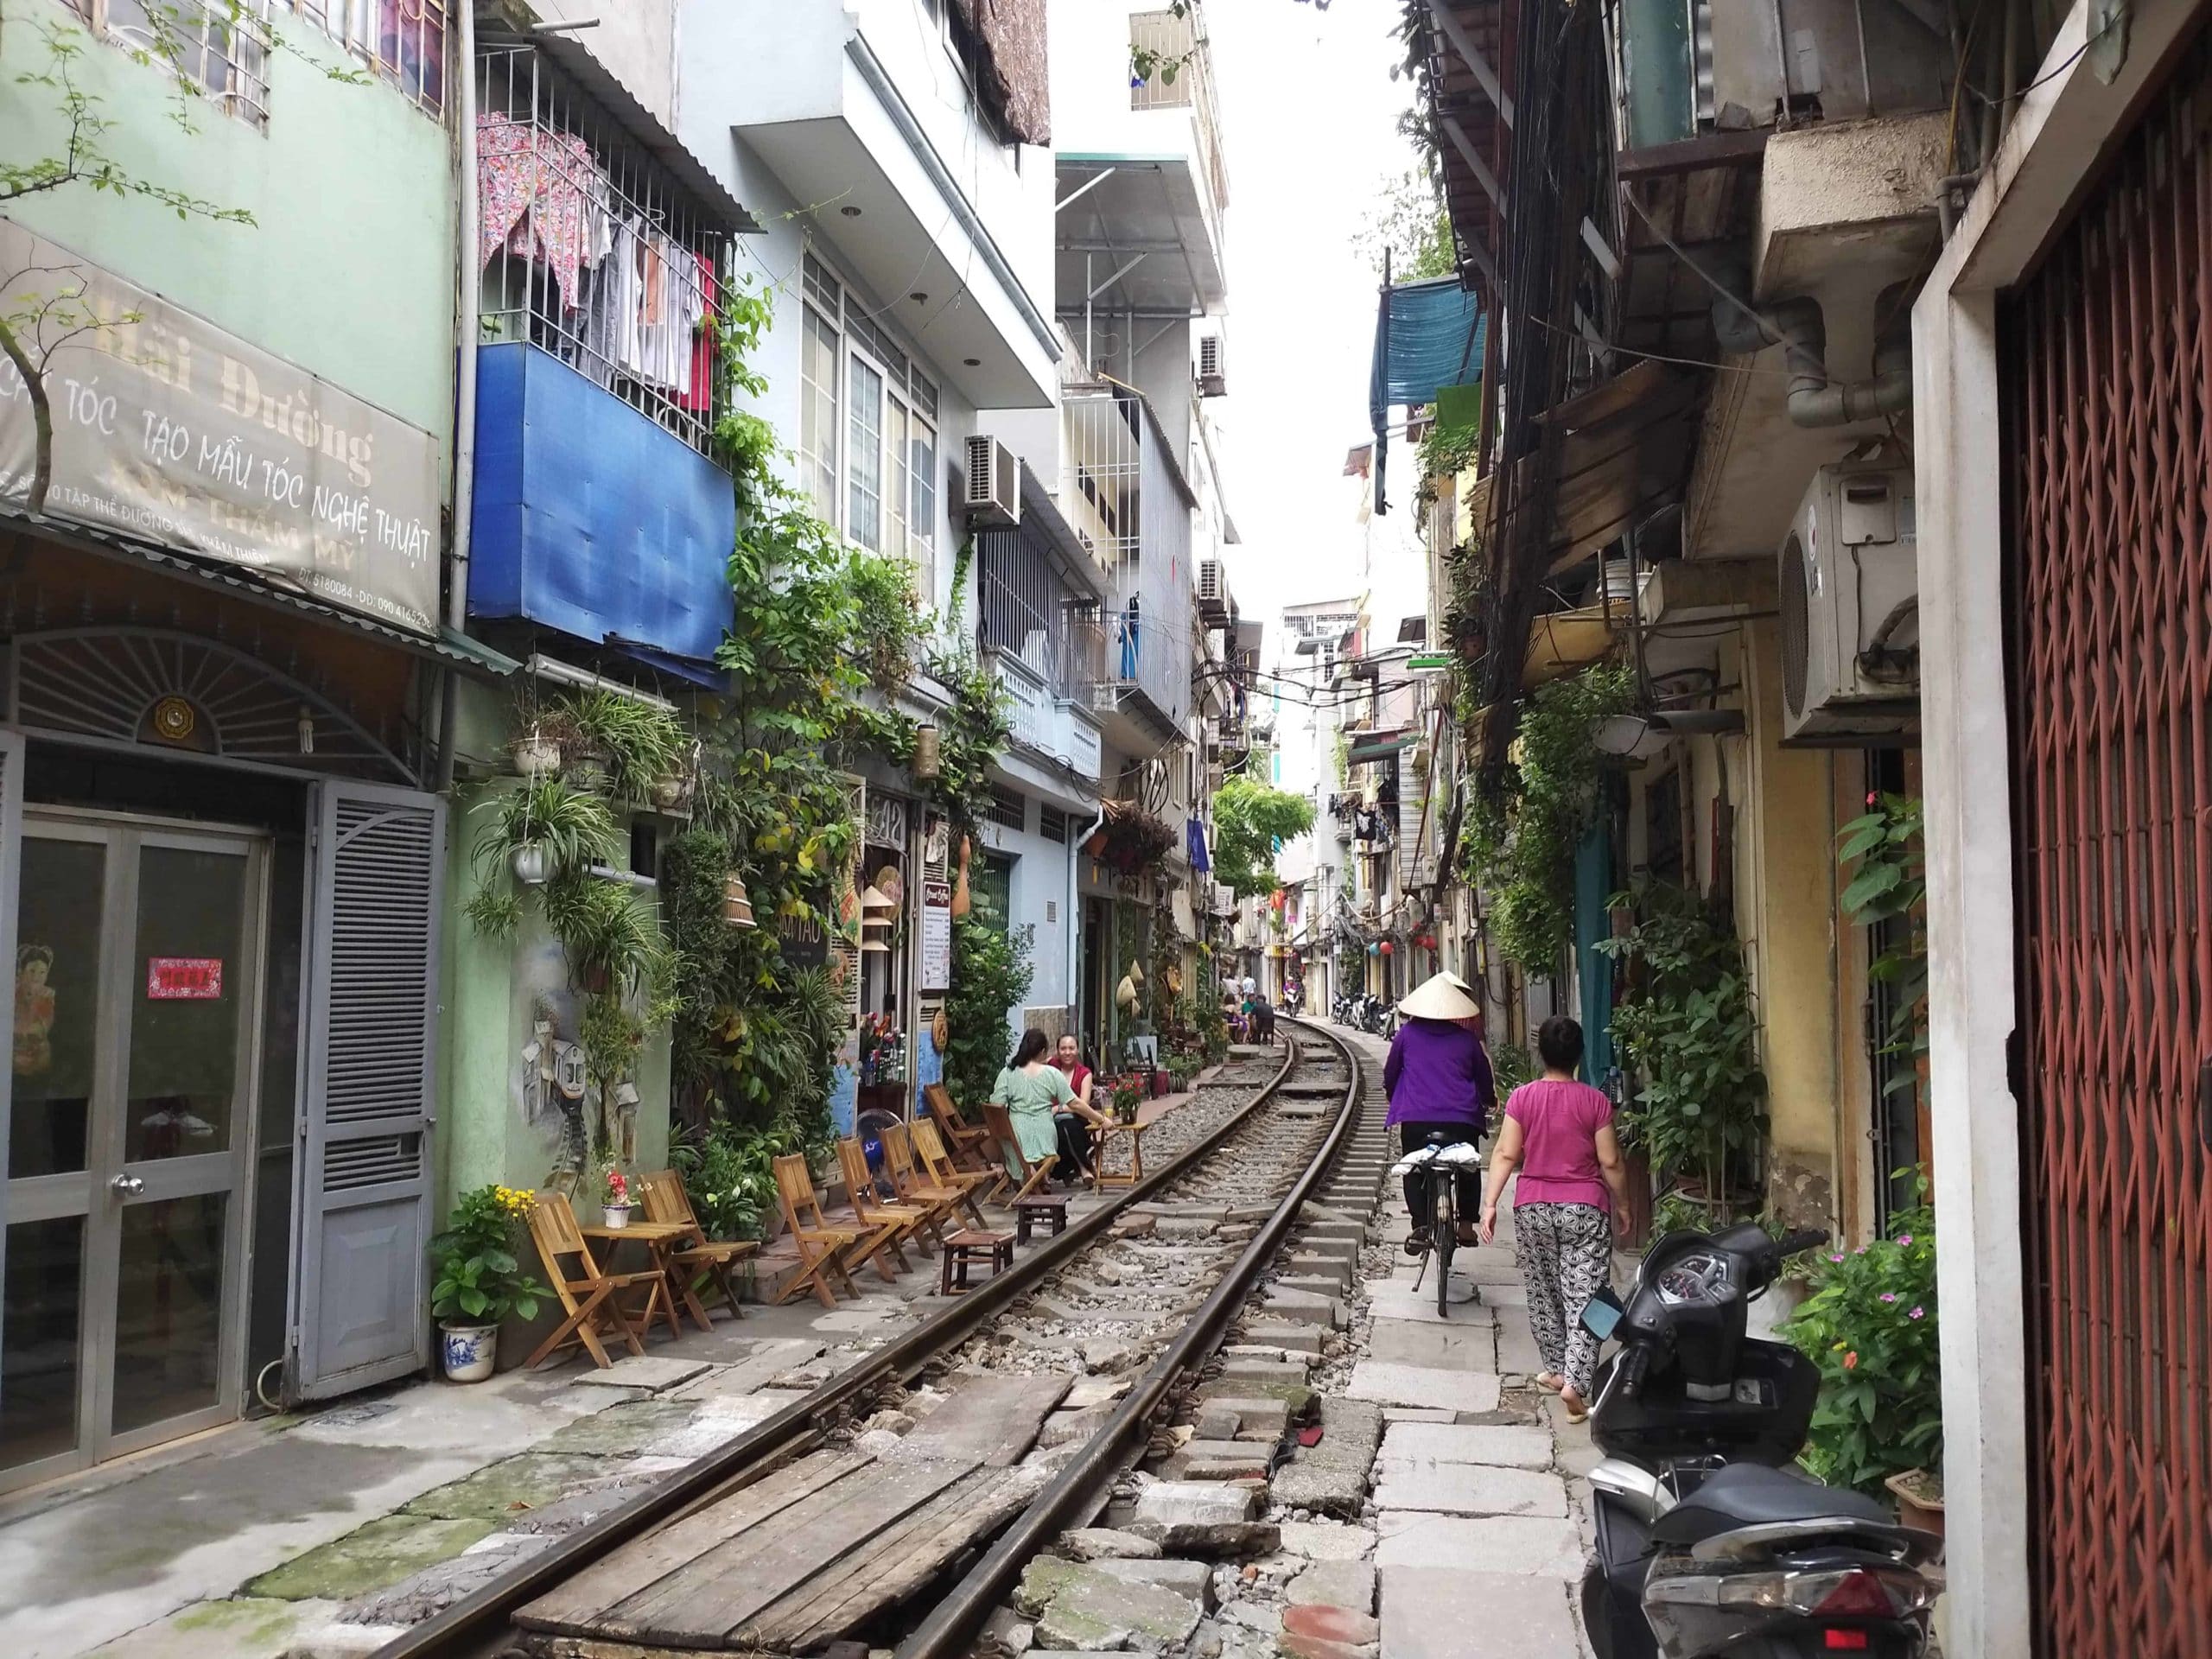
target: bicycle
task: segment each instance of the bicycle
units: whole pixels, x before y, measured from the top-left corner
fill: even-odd
[[[1425,1146],[1399,1160],[1391,1174],[1400,1178],[1419,1173],[1427,1190],[1427,1201],[1421,1207],[1429,1213],[1432,1224],[1427,1246],[1417,1251],[1425,1260],[1414,1283],[1416,1291],[1432,1258],[1438,1267],[1437,1306],[1440,1318],[1448,1318],[1450,1263],[1458,1243],[1457,1189],[1461,1171],[1479,1172],[1480,1154],[1476,1146],[1462,1141],[1446,1144],[1441,1133],[1431,1133]]]

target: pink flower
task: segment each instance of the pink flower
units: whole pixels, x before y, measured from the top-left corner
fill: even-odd
[[[1879,798],[1878,791],[1869,791],[1866,798],[1866,804],[1871,808],[1878,805]]]
[[[1896,1242],[1902,1246],[1910,1246],[1914,1241],[1911,1235],[1901,1235]]]
[[[1840,1264],[1846,1259],[1841,1253],[1832,1253],[1827,1259],[1834,1264]]]
[[[1844,1367],[1847,1370],[1855,1370],[1859,1362],[1858,1353],[1854,1351],[1847,1353],[1843,1361]]]
[[[1868,1247],[1863,1244],[1855,1249],[1853,1254],[1856,1255],[1862,1256],[1866,1253]]]
[[[1915,1320],[1922,1319],[1924,1316],[1924,1307],[1916,1305],[1910,1311],[1909,1319]]]
[[[1878,1300],[1886,1304],[1894,1303],[1897,1299],[1896,1293],[1883,1293]]]

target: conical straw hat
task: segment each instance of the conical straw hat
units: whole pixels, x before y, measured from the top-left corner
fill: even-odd
[[[1478,1016],[1480,1010],[1477,1002],[1445,972],[1432,976],[1400,1001],[1398,1007],[1401,1013],[1410,1017],[1445,1020],[1459,1020]]]

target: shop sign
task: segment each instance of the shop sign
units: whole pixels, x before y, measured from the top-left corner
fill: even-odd
[[[53,461],[48,514],[244,568],[272,582],[416,632],[435,632],[442,493],[436,439],[0,218],[0,271],[11,276],[4,302],[14,311],[42,307],[43,321],[18,329],[52,346],[42,378],[53,420]],[[27,499],[36,454],[32,395],[14,363],[0,357],[0,500],[19,508]]]
[[[920,934],[920,991],[925,994],[944,992],[951,988],[952,944],[951,885],[948,880],[932,878],[924,880]]]
[[[219,958],[153,957],[148,959],[146,995],[149,1000],[162,1001],[219,1000],[223,994],[223,960]]]

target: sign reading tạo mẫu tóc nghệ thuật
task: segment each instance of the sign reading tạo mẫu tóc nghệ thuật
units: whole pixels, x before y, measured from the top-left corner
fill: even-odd
[[[428,634],[436,629],[441,482],[435,438],[0,218],[0,298],[35,361],[41,358],[54,437],[46,514],[250,569],[266,580],[397,626]],[[0,506],[22,509],[29,497],[36,453],[32,396],[14,363],[0,355]]]

